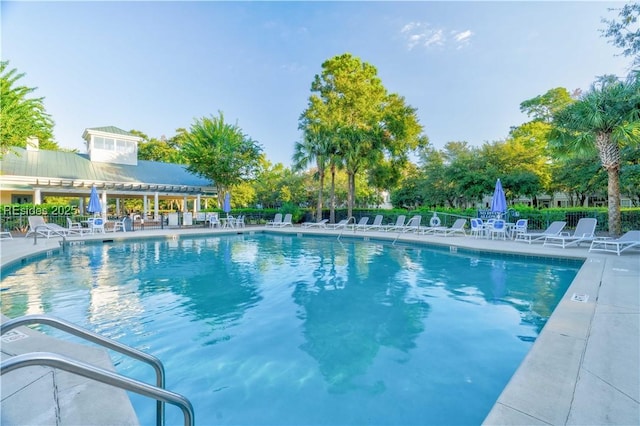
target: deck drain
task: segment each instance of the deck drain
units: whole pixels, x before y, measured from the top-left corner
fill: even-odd
[[[28,338],[29,336],[19,331],[15,330],[10,330],[2,336],[2,342],[6,343],[10,343],[16,341]]]
[[[585,294],[580,294],[574,293],[571,298],[572,301],[581,302],[585,303],[588,301],[589,297],[589,295]]]

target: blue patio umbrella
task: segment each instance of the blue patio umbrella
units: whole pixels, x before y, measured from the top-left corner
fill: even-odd
[[[102,209],[99,195],[95,186],[93,186],[91,190],[90,196],[89,203],[87,207],[87,211],[90,213],[101,213]]]
[[[491,211],[493,212],[502,214],[507,211],[507,204],[505,195],[500,179],[498,179],[496,183],[494,193],[492,198],[491,207]]]
[[[231,198],[230,194],[228,191],[225,196],[224,202],[223,205],[223,211],[228,214],[231,210],[230,198]]]

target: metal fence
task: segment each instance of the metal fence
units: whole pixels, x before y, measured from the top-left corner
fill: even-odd
[[[532,212],[520,213],[513,211],[507,213],[506,220],[514,222],[518,219],[527,219],[529,230],[544,230],[554,221],[565,221],[567,230],[574,229],[580,218],[588,217],[597,219],[597,232],[601,234],[607,233],[609,228],[607,211],[575,211],[541,210]],[[128,231],[168,229],[206,228],[210,225],[206,219],[208,213],[201,213],[195,216],[190,212],[161,213],[157,218],[149,217],[144,219],[138,216],[131,219]],[[365,216],[369,216],[371,222],[378,213],[384,216],[383,223],[395,223],[399,215],[403,214],[409,218],[415,214],[419,214],[423,217],[421,225],[427,226],[434,213],[438,215],[442,226],[450,226],[459,218],[472,218],[464,215],[441,212],[405,212],[378,210],[360,210],[353,213],[356,222]],[[26,233],[29,227],[28,215],[6,215],[0,216],[0,226],[2,231],[8,231],[15,234]],[[640,213],[636,210],[621,212],[622,232],[640,229]],[[75,222],[85,222],[93,216],[47,214],[43,216],[48,223],[54,223],[66,228],[68,224],[68,218]],[[244,224],[249,225],[260,225],[273,218],[274,212],[253,211],[244,213]],[[299,215],[299,222],[314,222],[315,218],[312,212],[307,212]],[[109,216],[105,229],[110,230],[117,221],[122,221],[122,217]],[[343,219],[347,219],[345,210],[336,210],[336,222]],[[328,220],[328,210],[323,216]],[[218,213],[223,218],[227,213]]]

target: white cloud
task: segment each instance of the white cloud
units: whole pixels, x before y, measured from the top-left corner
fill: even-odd
[[[468,46],[470,43],[471,38],[473,34],[474,33],[470,30],[464,30],[466,31],[455,32],[457,31],[452,32],[454,40],[455,40],[458,49]]]
[[[443,45],[445,41],[445,37],[443,35],[443,30],[432,30],[428,35],[424,44],[425,47],[428,47],[432,45]]]
[[[474,33],[470,30],[460,31],[452,31],[448,34],[452,37],[448,38],[445,34],[445,29],[441,28],[434,28],[427,23],[419,22],[409,22],[402,27],[400,32],[406,41],[408,51],[418,47],[430,48],[435,47],[445,47],[450,44],[459,49],[468,45]]]

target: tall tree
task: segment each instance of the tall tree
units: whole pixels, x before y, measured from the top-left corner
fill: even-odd
[[[239,126],[226,123],[222,111],[218,116],[204,117],[195,121],[185,138],[182,151],[187,161],[187,169],[191,172],[211,180],[217,189],[219,206],[221,205],[225,191],[235,185],[252,178],[261,157],[262,149],[260,145],[242,132]]]
[[[293,169],[299,171],[305,169],[311,162],[315,161],[319,185],[316,208],[316,221],[322,220],[323,197],[325,174],[328,163],[332,154],[332,145],[330,137],[324,132],[320,126],[311,124],[308,119],[302,117],[300,127],[303,131],[303,141],[295,143],[293,159]]]
[[[553,114],[574,102],[574,100],[566,88],[558,87],[547,91],[546,93],[524,101],[520,105],[520,111],[526,114],[535,121],[541,121],[547,123],[552,122]]]
[[[188,132],[183,127],[176,130],[177,134],[168,140],[163,134],[160,139],[150,138],[145,134],[136,130],[130,130],[130,133],[135,134],[144,140],[138,145],[138,159],[143,160],[163,162],[178,164],[184,164],[186,159],[181,152],[181,147],[185,140]]]
[[[0,61],[0,158],[10,146],[26,147],[27,138],[34,137],[38,138],[40,148],[59,150],[58,144],[53,140],[53,131],[54,123],[44,106],[44,97],[34,98],[28,96],[37,89],[19,85],[18,81],[26,74],[18,73],[16,69],[8,69],[9,61]]]
[[[406,161],[407,152],[418,147],[426,139],[418,137],[422,129],[417,119],[416,110],[406,104],[404,98],[395,94],[388,94],[377,74],[376,68],[347,53],[332,58],[322,63],[322,73],[315,76],[311,88],[312,93],[307,110],[301,115],[307,119],[318,124],[333,138],[336,154],[344,165],[348,178],[348,216],[352,215],[354,202],[356,175],[384,157],[391,158],[397,162]]]
[[[612,20],[603,19],[602,22],[608,25],[601,31],[604,36],[610,38],[610,43],[617,47],[622,49],[623,56],[631,57],[635,66],[640,66],[640,3],[636,2],[625,4],[622,8],[611,8],[610,11],[618,11],[618,20]]]
[[[608,172],[608,208],[609,234],[619,235],[621,231],[620,200],[620,182],[619,178],[621,154],[621,148],[628,145],[637,147],[640,143],[640,73],[634,72],[625,81],[612,76],[605,76],[600,78],[574,103],[554,114],[554,128],[551,134],[552,145],[561,153],[587,153],[597,151],[603,168]]]

